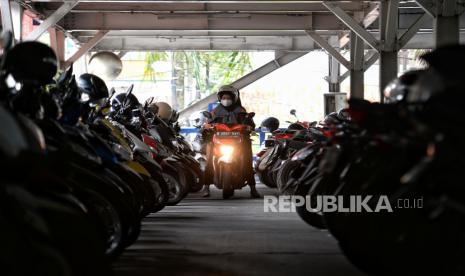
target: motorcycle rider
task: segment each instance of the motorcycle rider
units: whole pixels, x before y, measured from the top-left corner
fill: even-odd
[[[253,120],[246,115],[247,113],[245,108],[241,104],[240,97],[238,89],[230,85],[226,85],[221,87],[217,93],[218,101],[221,103],[211,112],[212,117],[204,127],[202,132],[203,140],[207,143],[206,150],[207,159],[206,170],[206,179],[202,197],[207,197],[210,195],[209,186],[212,181],[213,173],[213,155],[212,150],[211,137],[205,137],[209,134],[205,131],[205,127],[212,123],[237,124],[244,124],[249,125],[253,130],[255,127]],[[252,163],[252,151],[250,138],[246,138],[243,144],[244,157],[246,157],[244,170],[247,175],[247,184],[249,185],[251,197],[259,199],[260,195],[256,189],[256,185]]]

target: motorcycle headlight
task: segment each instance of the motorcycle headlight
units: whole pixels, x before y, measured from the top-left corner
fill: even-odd
[[[233,146],[223,145],[220,147],[220,151],[221,155],[226,156],[230,156],[232,155],[234,151],[234,147]]]

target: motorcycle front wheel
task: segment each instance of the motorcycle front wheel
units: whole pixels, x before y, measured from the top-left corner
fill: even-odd
[[[231,170],[230,166],[229,166],[225,164],[221,164],[220,167],[220,178],[219,180],[222,187],[222,194],[224,199],[227,199],[234,195],[234,190],[232,170]]]

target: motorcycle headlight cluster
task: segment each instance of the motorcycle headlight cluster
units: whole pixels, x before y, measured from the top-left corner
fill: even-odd
[[[221,155],[226,156],[230,156],[232,155],[234,151],[234,147],[232,146],[227,145],[223,145],[220,147],[220,151]]]

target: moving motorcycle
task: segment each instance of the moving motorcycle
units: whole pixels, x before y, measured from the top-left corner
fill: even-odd
[[[242,124],[237,124],[231,125],[220,123],[212,123],[204,126],[204,129],[208,132],[211,139],[210,149],[212,157],[214,184],[218,189],[222,189],[223,198],[227,199],[234,195],[234,190],[243,188],[248,180],[248,176],[243,167],[249,165],[244,163],[248,161],[244,156],[244,146],[247,146],[247,142],[253,130],[250,125]],[[245,120],[251,120],[255,115],[255,113],[243,114]],[[207,113],[206,116],[211,118],[211,114]]]

